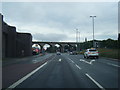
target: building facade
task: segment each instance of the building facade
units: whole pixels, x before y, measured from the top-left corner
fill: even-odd
[[[32,54],[32,35],[29,33],[20,33],[16,32],[16,27],[12,26],[10,26],[6,23],[3,21],[3,15],[2,18],[2,56],[3,58],[8,57],[18,57],[31,56]]]

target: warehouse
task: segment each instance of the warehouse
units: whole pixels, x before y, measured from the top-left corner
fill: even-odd
[[[0,14],[2,17],[2,56],[3,58],[8,57],[18,57],[31,56],[32,54],[32,35],[29,33],[20,33],[16,32],[16,27],[12,26],[10,26],[6,23],[3,21],[3,16]]]

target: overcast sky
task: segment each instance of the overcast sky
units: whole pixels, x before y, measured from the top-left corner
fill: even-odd
[[[90,18],[90,15],[94,15],[98,16],[95,19],[95,39],[100,40],[111,38],[112,39],[117,39],[118,31],[118,3],[116,2],[33,2],[35,3],[31,2],[2,2],[2,13],[4,17],[4,21],[10,25],[15,26],[16,26],[18,32],[27,32],[32,34],[33,38],[33,40],[44,41],[71,41],[75,42],[76,38],[76,30],[77,28],[80,32],[80,40],[82,43],[85,39],[85,36],[88,40],[92,40],[93,31],[92,22],[92,18]]]

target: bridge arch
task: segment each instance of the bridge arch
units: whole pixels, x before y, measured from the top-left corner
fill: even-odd
[[[56,46],[55,47],[56,44],[60,46],[59,48],[61,52],[64,52],[65,50],[65,46],[68,46],[70,49],[68,51],[72,50],[76,50],[77,45],[76,47],[77,43],[75,42],[31,42],[33,43],[37,43],[38,44],[43,48],[45,44],[46,44],[50,45],[51,51],[52,52],[56,52],[56,48],[55,50]]]

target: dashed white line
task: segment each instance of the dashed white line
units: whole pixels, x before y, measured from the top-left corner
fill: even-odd
[[[77,68],[82,69],[76,64],[75,64]]]
[[[34,70],[30,73],[25,76],[16,82],[12,84],[12,85],[7,88],[9,89],[10,88],[14,88],[20,84],[21,83],[32,75],[40,69],[47,64],[47,62],[45,63],[36,69]],[[6,90],[7,90],[7,89],[6,88]]]
[[[73,63],[75,62],[71,60],[72,64]]]
[[[69,58],[68,58],[72,63],[76,63],[73,61]]]
[[[59,62],[61,62],[61,59],[59,59]]]
[[[32,60],[33,63],[37,63],[37,60]]]
[[[98,82],[93,79],[90,75],[86,73],[85,75],[94,82],[97,86],[103,90],[105,90]]]
[[[73,61],[69,58],[68,58],[71,62],[75,64],[75,66],[79,69],[81,69],[77,64],[76,65],[74,61]]]
[[[115,64],[109,63],[106,64],[111,65],[116,67],[120,67],[120,66]]]

